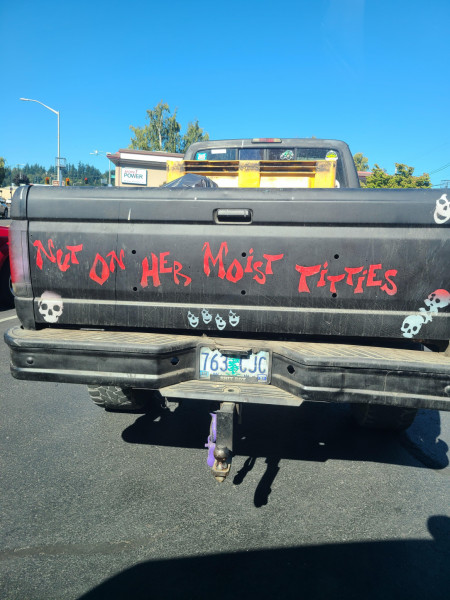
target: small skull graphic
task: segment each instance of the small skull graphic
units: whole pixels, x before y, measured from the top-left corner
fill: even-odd
[[[431,307],[427,309],[423,308],[424,307],[419,308],[419,311],[424,319],[424,323],[426,324],[432,321],[433,317],[433,315],[437,313],[438,309],[434,306]]]
[[[215,318],[216,325],[219,330],[223,330],[226,326],[226,322],[218,313]]]
[[[434,218],[435,222],[439,224],[443,224],[447,222],[450,218],[450,202],[447,198],[447,194],[443,194],[436,202],[436,206],[434,214]]]
[[[191,326],[191,327],[195,328],[198,326],[199,322],[199,317],[197,317],[190,311],[188,311],[188,315],[187,313],[189,323]]]
[[[61,296],[53,292],[45,291],[42,295],[38,303],[38,308],[39,312],[43,317],[46,322],[51,323],[57,323],[62,314],[63,310],[63,304]]]
[[[213,317],[212,314],[210,314],[208,310],[204,308],[203,310],[202,308],[201,314],[203,321],[205,324],[209,324],[211,321]]]
[[[442,289],[438,289],[431,293],[428,297],[424,302],[429,308],[435,312],[439,309],[447,307],[450,303],[450,293],[446,290]]]
[[[403,333],[403,337],[410,338],[417,335],[425,321],[423,317],[419,315],[409,315],[403,322],[401,329]]]
[[[231,310],[229,312],[229,322],[232,327],[236,327],[239,324],[240,318],[236,313]]]
[[[428,308],[427,309],[421,308],[419,310],[424,318],[426,323],[431,322],[434,314],[438,313],[439,309],[444,308],[450,304],[450,293],[443,289],[438,289],[431,293],[428,298],[423,301]]]

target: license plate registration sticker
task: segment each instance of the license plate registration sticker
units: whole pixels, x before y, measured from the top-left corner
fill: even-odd
[[[216,381],[267,384],[270,378],[270,366],[269,362],[270,356],[268,351],[260,351],[255,354],[251,353],[245,356],[231,355],[223,355],[217,350],[212,350],[208,347],[201,347],[199,358],[199,379],[204,380]]]

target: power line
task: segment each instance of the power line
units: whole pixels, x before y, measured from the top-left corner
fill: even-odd
[[[449,167],[450,166],[450,162],[446,164],[430,172],[429,171],[429,175],[431,175],[439,172]]]

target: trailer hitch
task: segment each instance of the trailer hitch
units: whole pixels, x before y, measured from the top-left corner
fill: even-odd
[[[223,482],[230,472],[233,448],[233,434],[234,416],[236,404],[231,402],[225,402],[220,405],[220,409],[211,415],[210,435],[208,436],[208,440],[205,445],[208,449],[208,454],[207,465],[211,467],[212,473],[217,481]]]

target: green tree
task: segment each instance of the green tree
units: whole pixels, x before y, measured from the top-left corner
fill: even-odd
[[[189,122],[187,128],[186,133],[183,135],[180,146],[180,152],[184,153],[188,147],[192,144],[196,142],[209,140],[209,135],[207,132],[203,132],[203,129],[199,125],[197,120],[194,122]]]
[[[3,181],[3,186],[7,186],[11,184],[12,178],[12,172],[10,168],[9,167],[5,167],[5,175]]]
[[[90,165],[79,162],[77,168],[74,167],[74,165],[68,165],[68,175],[74,185],[84,185],[86,177],[89,185],[101,185],[102,174],[100,170]]]
[[[21,184],[25,184],[29,185],[30,181],[28,177],[24,172],[18,171],[17,171],[13,178],[13,182],[17,187]]]
[[[186,133],[182,136],[181,133],[181,127],[177,119],[177,108],[172,115],[168,104],[161,101],[152,109],[146,111],[149,123],[143,127],[139,127],[129,126],[134,134],[130,141],[130,148],[140,150],[174,152],[183,152],[188,145],[196,141],[209,139],[209,135],[200,128],[197,121],[189,123]]]
[[[396,163],[396,171],[394,175],[390,175],[376,163],[372,171],[372,175],[366,179],[365,187],[372,188],[431,188],[431,182],[428,174],[425,173],[420,176],[413,176],[414,168],[401,163]]]
[[[15,167],[11,173],[9,169],[6,169],[6,181],[9,183],[11,176],[13,182],[17,185],[23,183],[44,184],[46,175],[52,179],[56,179],[57,174],[56,167],[53,165],[47,168],[37,164],[26,164],[19,168]],[[69,178],[71,185],[84,185],[84,177],[88,177],[89,185],[101,185],[101,179],[106,177],[95,166],[79,163],[77,167],[69,162],[62,172],[62,179]]]
[[[134,149],[176,152],[180,142],[180,133],[181,127],[176,118],[177,109],[172,116],[169,105],[161,101],[151,110],[147,110],[147,117],[150,123],[141,128],[130,126],[135,135],[131,140],[130,147]]]
[[[353,155],[353,159],[357,170],[360,171],[366,171],[369,169],[369,165],[367,157],[364,156],[363,153],[357,153]]]

